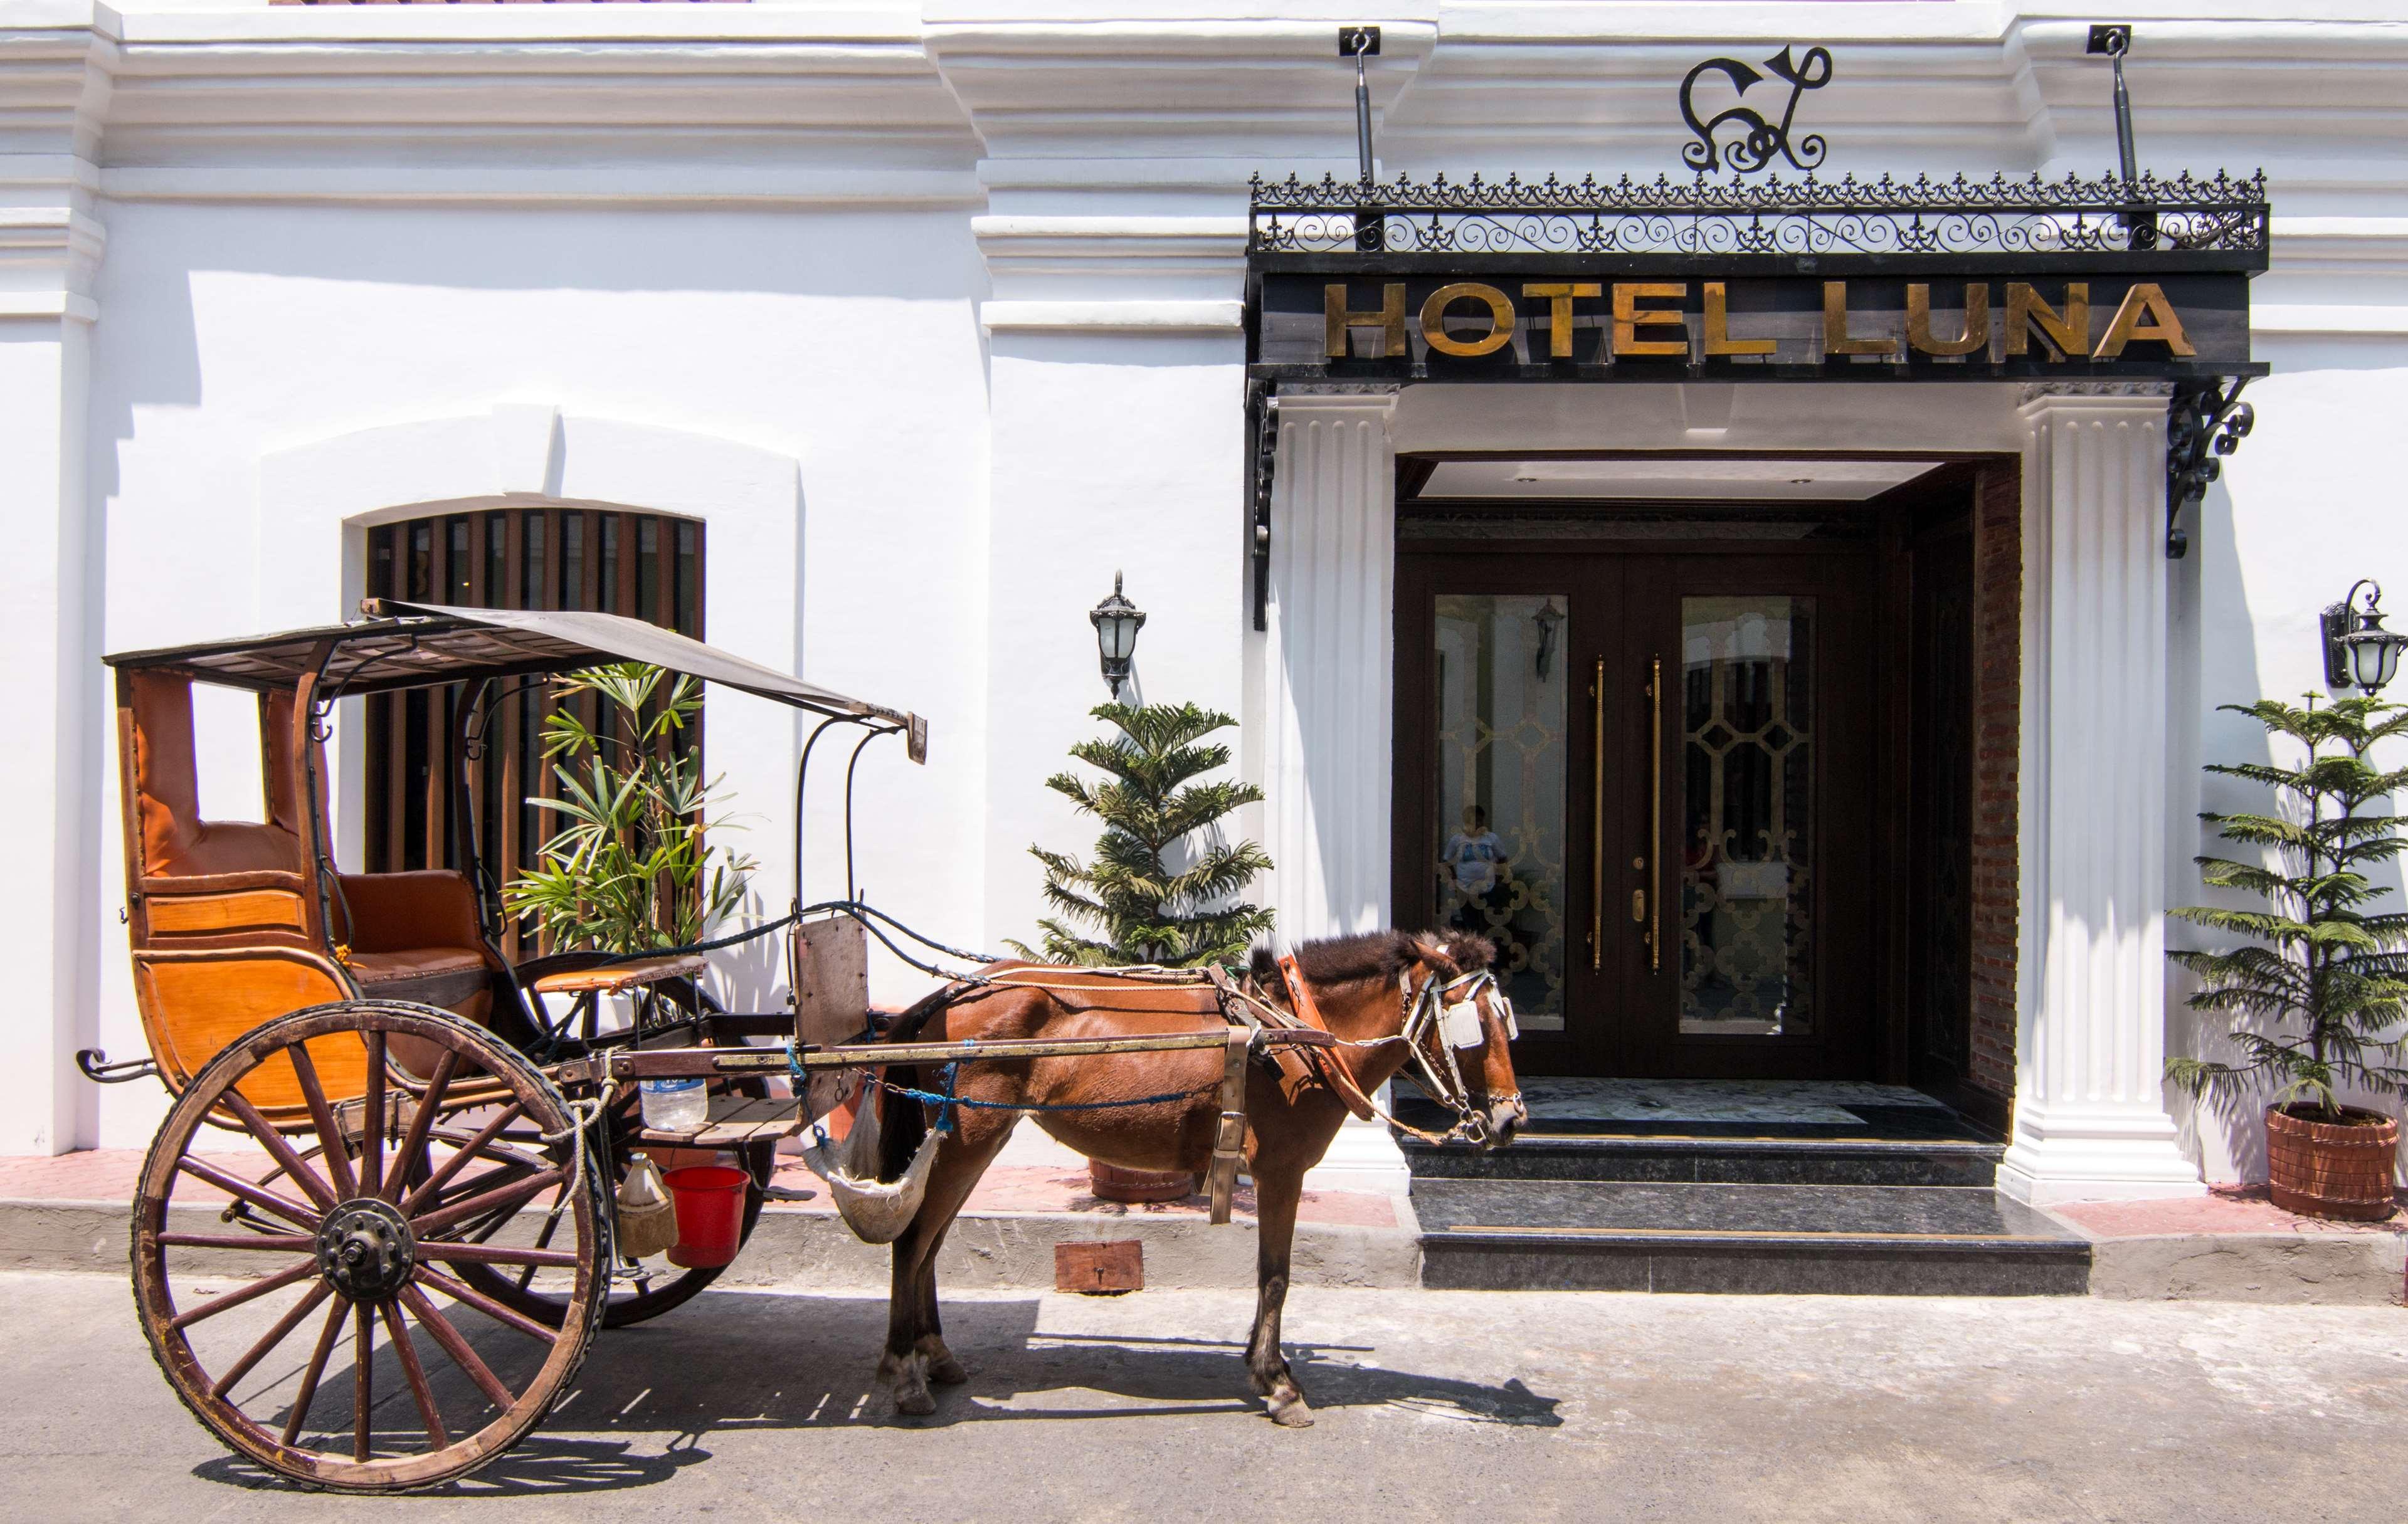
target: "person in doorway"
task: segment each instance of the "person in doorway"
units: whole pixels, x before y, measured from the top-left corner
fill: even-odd
[[[1450,887],[1458,903],[1449,921],[1458,929],[1511,939],[1511,864],[1499,837],[1489,829],[1487,812],[1480,805],[1466,807],[1460,831],[1449,837],[1442,849],[1440,866],[1442,883]]]

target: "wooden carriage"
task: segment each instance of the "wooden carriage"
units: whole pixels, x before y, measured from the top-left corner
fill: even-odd
[[[795,1049],[796,1014],[728,1015],[705,994],[695,950],[630,957],[575,951],[514,962],[504,956],[499,888],[457,832],[464,868],[358,874],[337,866],[330,843],[325,745],[339,698],[458,683],[459,774],[446,780],[463,819],[479,727],[512,686],[612,662],[643,662],[796,707],[869,740],[894,734],[922,762],[926,730],[915,717],[844,697],[669,632],[609,614],[473,610],[372,602],[352,624],[114,656],[130,951],[149,1059],[129,1064],[81,1056],[95,1080],[157,1076],[177,1099],[150,1152],[135,1204],[133,1271],[145,1330],[173,1387],[203,1424],[249,1459],[306,1485],[368,1492],[434,1486],[481,1465],[530,1431],[567,1385],[596,1329],[658,1316],[703,1289],[725,1262],[632,1258],[614,1246],[613,1194],[639,1149],[697,1146],[732,1151],[746,1175],[738,1244],[759,1218],[777,1137],[801,1125],[797,1102],[768,1093]],[[200,812],[193,713],[195,684],[221,684],[256,696],[264,799],[258,821],[209,821]],[[681,1134],[646,1130],[635,1087],[611,1061],[640,1050],[648,1071],[707,1077],[717,1121]],[[815,1046],[853,1033],[867,1012],[854,957],[842,985],[804,986]],[[796,909],[797,947],[846,943]],[[224,1152],[249,1143],[265,1171]]]

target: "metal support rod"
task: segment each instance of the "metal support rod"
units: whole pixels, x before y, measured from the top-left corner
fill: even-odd
[[[1355,98],[1359,174],[1360,182],[1369,186],[1374,179],[1374,158],[1371,113],[1365,60],[1368,44],[1359,42],[1354,54],[1357,69]],[[2119,104],[2121,100],[2121,75],[2118,60],[2118,79]]]
[[[2114,111],[2121,176],[2128,182],[2137,178],[2137,163],[2129,98],[2124,69],[2125,53],[2128,47],[2128,34],[2123,46],[2112,53]]]

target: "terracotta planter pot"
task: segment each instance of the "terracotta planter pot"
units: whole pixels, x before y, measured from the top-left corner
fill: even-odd
[[[2365,1109],[2343,1108],[2349,1120],[2340,1124],[2309,1120],[2284,1108],[2271,1107],[2266,1112],[2272,1202],[2279,1207],[2303,1215],[2348,1220],[2374,1221],[2387,1219],[2398,1209],[2394,1189],[2394,1163],[2400,1131],[2398,1121]]]
[[[1189,1172],[1160,1172],[1121,1169],[1091,1159],[1089,1165],[1092,1193],[1103,1200],[1131,1204],[1152,1203],[1179,1200],[1196,1192],[1197,1177]]]

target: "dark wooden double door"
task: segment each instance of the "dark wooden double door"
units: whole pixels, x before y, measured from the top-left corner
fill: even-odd
[[[1497,943],[1523,1031],[1516,1061],[1526,1072],[1650,1077],[1870,1078],[1876,948],[1876,564],[1864,549],[1678,553],[1570,545],[1533,551],[1412,549],[1398,558],[1396,900],[1401,923],[1478,930]]]

